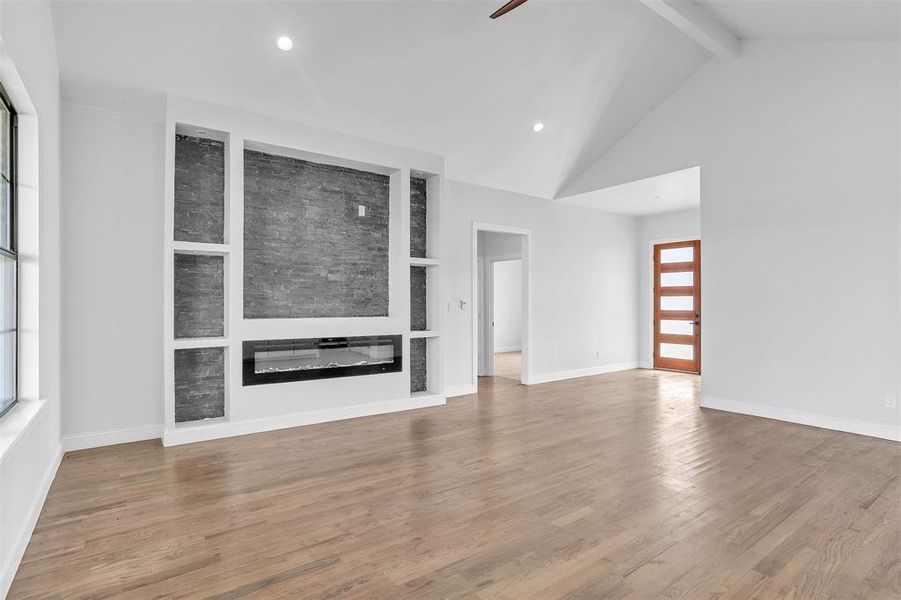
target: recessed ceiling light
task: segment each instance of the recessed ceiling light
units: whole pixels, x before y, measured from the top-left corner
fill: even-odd
[[[278,38],[276,43],[278,48],[283,51],[290,51],[293,47],[293,42],[291,38],[286,36],[282,36]]]
[[[538,121],[532,124],[532,130],[535,134],[540,132],[544,129],[545,125],[542,121]]]

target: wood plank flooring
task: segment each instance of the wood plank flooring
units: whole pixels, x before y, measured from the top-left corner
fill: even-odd
[[[500,378],[482,382],[479,395],[453,399],[446,406],[170,448],[146,442],[66,454],[11,591],[9,598],[393,598],[768,598],[901,599],[901,444],[697,408],[698,378],[686,374],[632,371],[528,387]]]
[[[522,356],[520,351],[494,353],[494,376],[521,382],[521,368]]]

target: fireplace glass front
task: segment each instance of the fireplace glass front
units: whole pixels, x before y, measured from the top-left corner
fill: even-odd
[[[244,386],[326,378],[344,377],[402,371],[402,336],[364,336],[243,341],[243,382]]]

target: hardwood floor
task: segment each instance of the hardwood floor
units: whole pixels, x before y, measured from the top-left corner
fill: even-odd
[[[10,593],[10,598],[510,598],[901,598],[901,444],[697,408],[698,379],[688,374],[632,371],[528,387],[500,378],[483,382],[479,395],[453,399],[446,406],[170,448],[148,442],[69,453],[64,459]]]
[[[494,369],[493,373],[496,377],[500,377],[518,382],[521,382],[521,360],[522,355],[520,351],[513,352],[494,353]]]

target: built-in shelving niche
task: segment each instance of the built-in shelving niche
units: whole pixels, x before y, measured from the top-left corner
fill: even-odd
[[[428,254],[428,180],[421,177],[412,176],[410,180],[410,258],[426,258]]]
[[[413,171],[410,180],[410,389],[412,395],[427,394],[442,394],[440,352],[440,306],[439,277],[440,261],[438,256],[440,191],[440,177]]]
[[[411,379],[411,393],[419,393],[427,391],[427,375],[428,371],[427,366],[427,338],[410,339],[410,357]]]
[[[175,146],[173,239],[178,242],[189,242],[215,244],[224,244],[226,235],[225,186],[225,136],[201,137],[196,128],[184,127],[182,133],[176,132]],[[209,136],[209,132],[200,130],[204,135]]]
[[[210,419],[220,419],[225,417],[226,348],[221,347],[185,348],[174,350],[174,376],[175,385],[174,400],[174,414],[176,423],[194,422]]]
[[[229,258],[228,181],[227,176],[228,134],[179,123],[175,130],[170,242],[172,306],[172,338],[169,345],[172,364],[171,418],[175,425],[225,419],[227,415],[227,382],[229,331],[227,313]]]
[[[429,329],[428,326],[428,288],[427,284],[428,276],[427,269],[423,267],[411,266],[410,271],[410,308],[411,312],[410,321],[410,325],[411,331],[424,331]]]
[[[176,339],[193,338],[208,338],[225,337],[225,287],[226,260],[224,255],[180,252],[176,251],[174,255],[174,335]]]

